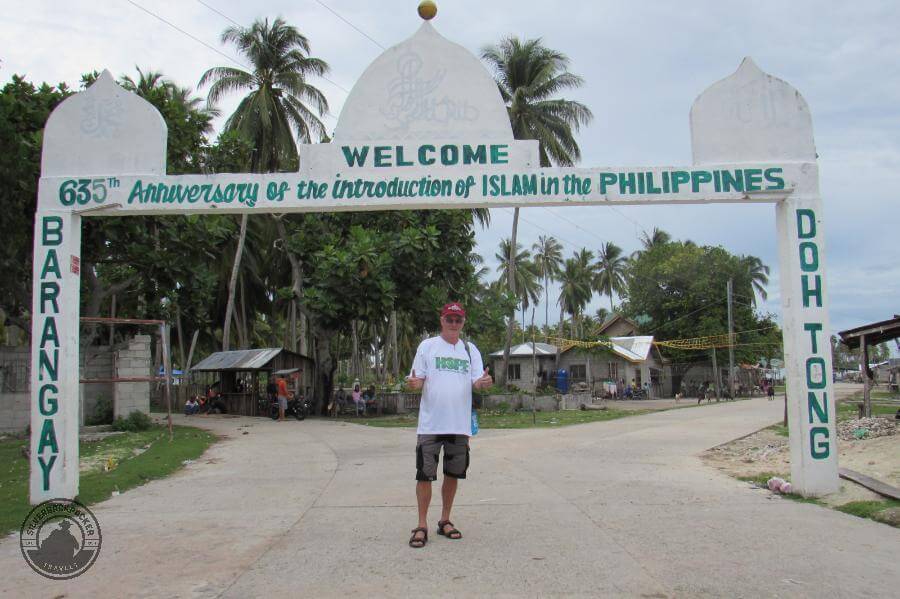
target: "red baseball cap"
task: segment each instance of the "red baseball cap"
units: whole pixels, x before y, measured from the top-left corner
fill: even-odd
[[[441,317],[452,315],[457,315],[462,317],[466,316],[465,310],[461,304],[457,302],[452,302],[444,305],[441,311]]]

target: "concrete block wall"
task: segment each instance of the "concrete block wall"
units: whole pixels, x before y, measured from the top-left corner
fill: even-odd
[[[30,422],[31,401],[30,392],[30,348],[26,346],[4,347],[0,348],[0,405],[0,433],[23,433]],[[147,335],[137,335],[120,348],[100,347],[82,348],[80,379],[107,379],[117,377],[146,377],[151,375],[151,337]],[[114,417],[120,415],[124,417],[136,410],[149,414],[150,383],[93,383],[80,385],[80,425],[95,414],[98,402],[102,396],[113,402]]]
[[[108,379],[113,377],[113,350],[108,346],[94,347],[82,351],[80,379]],[[81,417],[80,424],[83,425],[95,415],[99,401],[104,398],[109,401],[113,401],[113,385],[109,383],[80,384]]]
[[[151,339],[149,335],[136,335],[123,347],[116,351],[116,377],[123,378],[147,377],[152,375],[151,346]],[[114,400],[114,417],[127,417],[133,410],[149,414],[150,408],[150,382],[128,383],[115,383]]]
[[[0,433],[23,433],[30,422],[30,348],[26,346],[2,346],[0,350]]]

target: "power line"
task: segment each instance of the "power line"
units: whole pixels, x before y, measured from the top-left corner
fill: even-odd
[[[200,4],[224,18],[234,24],[235,26],[242,27],[242,25],[228,16],[202,0],[195,0]]]
[[[125,0],[125,1],[162,22],[172,28],[200,44],[225,58],[231,62],[249,71],[254,70],[250,66],[232,57],[207,43],[168,20],[139,4],[133,0]],[[342,91],[349,94],[349,92],[346,88],[322,75],[321,78],[330,83]],[[203,2],[198,1],[203,5],[225,18],[231,22],[237,24],[237,22]],[[336,118],[328,112],[322,116]]]
[[[176,30],[230,61],[248,70],[252,70],[249,66],[228,55],[193,35],[157,14],[142,6],[132,0],[125,0],[127,2]]]
[[[361,34],[377,46],[383,50],[387,49],[376,40],[369,35],[333,9],[320,0],[316,0],[318,4],[319,4],[355,30]]]

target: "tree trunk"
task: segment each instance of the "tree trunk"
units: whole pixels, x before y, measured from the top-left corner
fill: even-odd
[[[180,364],[183,370],[186,364],[184,348],[185,349],[180,307],[176,305],[176,323],[178,338],[179,360]]]
[[[240,277],[240,303],[241,307],[240,330],[240,341],[242,349],[247,349],[250,347],[249,334],[249,326],[247,316],[245,293],[245,278],[242,274]]]
[[[238,244],[235,254],[228,290],[228,297],[224,322],[222,342],[223,351],[228,351],[230,343],[230,332],[232,316],[234,309],[236,287],[245,240],[248,220],[248,214],[242,214]]]
[[[397,314],[396,310],[391,312],[390,321],[391,333],[390,331],[392,354],[392,370],[394,381],[399,380],[400,372],[398,338]]]
[[[351,323],[352,345],[350,366],[351,370],[351,378],[355,379],[359,377],[360,373],[359,372],[359,340],[357,328],[357,321],[353,320]]]
[[[558,338],[556,347],[555,367],[557,371],[559,369],[559,365],[561,353],[560,348],[560,344],[563,334],[563,323],[564,313],[563,304],[564,303],[560,302],[560,316],[558,324],[557,335]]]
[[[288,348],[293,351],[297,352],[297,319],[296,300],[292,298],[290,306],[290,344]]]
[[[515,208],[512,231],[509,247],[508,266],[508,284],[510,292],[516,298],[516,289],[515,276],[516,266],[515,262],[516,254],[516,245],[517,229],[519,214],[519,208]],[[507,384],[508,369],[510,349],[515,321],[515,307],[509,315],[503,357],[501,372],[497,373],[499,376],[499,380],[502,385]]]

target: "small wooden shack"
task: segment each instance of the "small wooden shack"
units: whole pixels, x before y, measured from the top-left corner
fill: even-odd
[[[205,384],[214,386],[225,403],[229,414],[253,416],[266,415],[266,385],[276,376],[285,376],[289,383],[289,390],[310,398],[313,390],[314,370],[314,361],[298,353],[281,348],[265,348],[217,352],[210,355],[191,368],[191,373],[208,373],[209,381]]]

